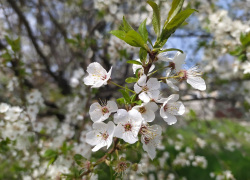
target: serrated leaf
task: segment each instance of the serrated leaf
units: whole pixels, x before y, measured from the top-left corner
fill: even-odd
[[[130,103],[130,98],[128,93],[122,89],[117,90],[122,94],[124,98],[127,103]]]
[[[125,38],[125,42],[129,43],[128,44],[132,42],[133,45],[132,46],[145,48],[146,50],[147,45],[145,44],[143,39],[139,33],[133,30],[131,30],[126,34]]]
[[[137,78],[133,77],[130,77],[126,79],[125,82],[128,83],[132,83],[137,82]]]
[[[164,24],[164,26],[170,21],[172,20],[174,16],[175,16],[181,11],[184,1],[185,0],[173,0],[172,3],[171,8],[168,14],[168,17]]]
[[[131,26],[126,20],[124,16],[123,17],[123,29],[126,33],[130,31],[130,30],[134,30]]]
[[[183,53],[183,51],[179,49],[175,48],[168,48],[170,49],[166,49],[159,52],[160,53],[171,51],[178,51],[182,53]]]
[[[147,55],[147,51],[143,48],[140,48],[139,56],[141,61],[141,62],[145,62],[146,60]]]
[[[133,60],[129,60],[125,62],[132,64],[141,65],[143,64],[139,61]]]
[[[153,15],[152,22],[154,30],[158,38],[160,35],[161,26],[160,28],[161,19],[160,16],[160,11],[158,6],[155,2],[151,1],[147,1],[148,4],[152,7],[153,11]]]
[[[83,157],[83,156],[79,154],[75,154],[74,157],[76,163],[81,167],[85,166],[84,165],[84,162],[88,160],[87,159]]]
[[[138,31],[142,37],[144,41],[144,43],[147,43],[148,37],[148,32],[146,28],[146,20],[148,19],[145,19],[140,25],[138,29]]]

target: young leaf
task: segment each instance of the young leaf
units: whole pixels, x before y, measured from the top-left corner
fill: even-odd
[[[124,40],[126,35],[126,33],[124,31],[120,30],[114,30],[109,32],[111,33],[111,34],[117,37],[122,40]]]
[[[138,68],[135,73],[137,79],[138,77],[139,79],[139,73],[138,72],[143,68]]]
[[[118,91],[122,93],[120,94],[122,94],[124,98],[127,103],[130,103],[130,99],[129,94],[124,91],[123,89],[119,89]]]
[[[137,94],[133,94],[130,98],[132,103],[133,102],[134,102],[136,98]]]
[[[117,101],[118,105],[120,105],[120,106],[124,104],[125,104],[125,99],[123,98],[119,98],[115,101]]]
[[[166,49],[159,52],[160,53],[166,52],[169,51],[178,51],[182,53],[183,53],[183,51],[179,49],[173,48],[169,48],[171,49]]]
[[[133,60],[128,60],[127,63],[139,65],[141,65],[143,64],[139,61]]]
[[[152,7],[153,11],[153,17],[152,22],[154,30],[158,38],[160,35],[160,31],[161,29],[160,24],[161,20],[160,15],[160,11],[158,6],[155,2],[151,1],[147,1],[148,4]]]
[[[126,33],[130,31],[130,30],[134,30],[131,26],[126,20],[124,16],[123,17],[123,29]]]
[[[49,157],[53,157],[57,156],[57,151],[56,151],[52,149],[47,149],[49,150],[46,150],[43,156],[43,157],[48,158]]]
[[[189,9],[185,10],[176,15],[168,24],[163,27],[163,30],[160,38],[160,42],[159,40],[157,45],[157,42],[155,46],[159,46],[161,47],[165,44],[167,39],[171,36],[171,34],[175,32],[176,29],[180,27],[185,20],[195,11],[197,11],[194,9]]]
[[[141,47],[147,49],[147,45],[145,44],[143,39],[141,35],[137,32],[133,30],[131,30],[126,34],[125,39],[125,41],[129,44],[128,42],[132,41],[134,45],[135,42],[136,46],[137,47]]]
[[[79,154],[75,154],[74,157],[76,163],[81,167],[85,166],[84,165],[84,161],[87,161],[87,159],[83,157],[83,156]]]
[[[170,21],[171,21],[174,16],[178,14],[181,10],[184,2],[184,0],[173,0],[172,3],[171,8],[168,14],[168,17],[164,24],[164,26]]]
[[[148,19],[145,19],[140,25],[138,29],[138,30],[144,41],[144,43],[147,43],[148,37],[148,32],[146,28],[146,20]]]
[[[137,78],[133,77],[129,77],[124,81],[127,83],[132,83],[137,82]]]
[[[141,48],[140,49],[139,55],[141,62],[145,62],[146,60],[147,55],[147,51],[145,49]]]

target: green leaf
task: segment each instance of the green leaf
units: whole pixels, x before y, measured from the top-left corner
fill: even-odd
[[[126,20],[124,16],[123,17],[123,29],[126,33],[130,31],[130,30],[134,30],[131,26]]]
[[[21,42],[20,37],[18,38],[12,42],[12,49],[15,53],[16,52],[20,51],[21,47]]]
[[[5,36],[5,38],[7,42],[11,47],[13,43],[11,39],[7,36]]]
[[[185,0],[173,0],[172,3],[171,8],[168,14],[168,17],[164,24],[164,26],[170,21],[172,20],[174,16],[175,16],[181,11],[184,1]]]
[[[178,51],[182,53],[183,53],[183,51],[179,49],[173,48],[169,48],[171,49],[166,49],[159,52],[160,53],[166,52],[169,51]]]
[[[144,43],[147,43],[148,37],[148,32],[146,28],[146,20],[148,19],[145,19],[140,25],[138,29],[138,30],[144,41]]]
[[[48,167],[55,162],[58,156],[55,156],[51,158],[47,166]]]
[[[115,101],[117,101],[118,105],[120,105],[120,106],[124,104],[125,104],[125,99],[123,98],[119,98]]]
[[[241,33],[240,38],[240,40],[243,46],[245,47],[250,46],[250,32],[247,34],[245,34]]]
[[[133,60],[128,60],[127,63],[139,65],[141,65],[143,64],[139,61]]]
[[[138,68],[135,73],[137,79],[139,78],[138,75],[139,75],[138,72],[143,68]]]
[[[131,30],[126,34],[125,38],[125,42],[126,42],[131,45],[137,47],[141,47],[147,49],[147,44],[145,44],[143,39],[141,35],[137,32],[133,30]]]
[[[120,30],[115,30],[108,32],[122,40],[125,40],[126,33],[124,31]]]
[[[130,77],[126,79],[125,82],[128,83],[132,83],[137,82],[137,78],[133,77]]]
[[[58,152],[52,149],[47,149],[49,150],[46,150],[43,156],[43,157],[47,158],[55,156],[57,156],[58,153],[56,153]]]
[[[83,157],[83,156],[79,154],[75,154],[74,157],[76,163],[81,167],[85,166],[84,165],[84,161],[87,161],[87,159]]]
[[[180,27],[185,20],[195,11],[197,11],[194,9],[189,9],[185,10],[176,15],[168,24],[163,27],[163,30],[161,35],[160,40],[157,41],[154,47],[161,47],[165,44],[167,40],[171,35],[171,34],[175,32],[176,29]]]
[[[73,39],[67,39],[65,40],[67,43],[76,44],[77,42],[77,41]]]
[[[141,61],[141,62],[145,62],[146,60],[147,55],[147,51],[143,48],[140,48],[139,56]]]
[[[130,98],[132,103],[133,102],[134,102],[137,96],[137,94],[133,94]]]
[[[153,48],[153,43],[152,42],[148,37],[148,41]]]
[[[128,93],[122,89],[117,90],[122,94],[124,98],[127,103],[130,103],[130,97]]]
[[[151,1],[147,1],[148,4],[152,7],[153,11],[153,17],[152,22],[154,30],[158,38],[160,35],[161,26],[160,28],[161,19],[160,16],[160,11],[158,6],[155,2]]]

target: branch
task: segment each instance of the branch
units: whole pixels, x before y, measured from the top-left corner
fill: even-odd
[[[35,49],[38,54],[42,59],[44,63],[47,70],[47,72],[50,76],[54,78],[54,79],[62,90],[62,93],[66,95],[71,93],[71,89],[67,81],[63,78],[62,73],[61,71],[58,76],[53,73],[50,69],[50,65],[49,61],[43,53],[39,46],[33,33],[27,20],[19,8],[14,0],[7,0],[12,7],[18,15],[20,19],[21,23],[22,21],[27,31],[28,35],[30,38]]]

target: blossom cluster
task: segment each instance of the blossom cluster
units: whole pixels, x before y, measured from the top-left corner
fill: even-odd
[[[165,82],[172,88],[178,92],[177,82],[185,80],[193,87],[199,90],[205,90],[206,86],[197,67],[186,69],[181,68],[187,55],[177,52],[173,59],[167,58],[166,53],[158,54],[157,59],[167,62],[168,64],[166,72],[166,77],[160,78],[151,77],[155,66],[151,66],[148,74],[144,73],[145,69],[142,65],[133,64],[133,72],[139,74],[138,80],[134,85],[133,95],[137,101],[139,102],[127,105],[125,109],[119,109],[115,101],[101,101],[100,103],[96,102],[91,105],[89,111],[90,118],[94,122],[92,131],[86,134],[86,142],[95,147],[91,151],[96,151],[105,146],[109,148],[112,143],[114,137],[122,139],[129,144],[133,144],[139,140],[139,136],[144,149],[152,160],[156,155],[156,148],[160,141],[162,132],[161,126],[157,125],[150,125],[155,119],[157,110],[159,109],[160,115],[168,125],[174,125],[177,121],[176,116],[183,115],[185,111],[185,107],[181,101],[178,101],[180,95],[176,94],[173,94],[166,98],[163,98],[160,91],[161,87],[161,82]],[[89,65],[87,69],[88,76],[84,78],[84,83],[91,86],[93,88],[97,88],[112,83],[111,78],[112,66],[108,73],[99,63],[95,62]],[[108,119],[113,116],[113,121],[109,121],[106,125],[103,121]]]

